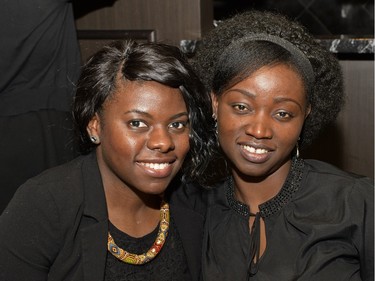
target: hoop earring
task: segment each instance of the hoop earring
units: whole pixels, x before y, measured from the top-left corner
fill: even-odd
[[[298,138],[296,145],[296,155],[295,153],[296,158],[299,158],[300,157],[299,148],[299,144],[300,138]]]
[[[297,141],[296,148],[296,158],[299,158],[300,154],[299,153],[299,146]]]

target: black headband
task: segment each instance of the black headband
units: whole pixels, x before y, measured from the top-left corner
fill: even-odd
[[[297,47],[290,42],[280,37],[268,34],[254,34],[252,35],[246,36],[239,39],[235,40],[224,50],[223,54],[226,53],[236,46],[246,42],[253,41],[266,41],[271,42],[280,46],[288,51],[289,51],[299,68],[303,73],[303,75],[307,80],[309,84],[309,89],[314,83],[315,77],[313,69],[311,64],[309,60],[303,52]]]

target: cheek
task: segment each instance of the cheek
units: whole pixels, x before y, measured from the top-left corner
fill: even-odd
[[[178,148],[181,154],[185,157],[185,155],[189,152],[190,146],[190,141],[189,134],[185,135],[187,136],[182,136],[178,141],[176,145],[176,146],[180,147]]]
[[[218,124],[218,134],[220,139],[229,138],[233,137],[240,131],[243,126],[240,119],[232,118],[229,115],[224,118],[219,120],[217,124]]]
[[[302,129],[301,126],[296,124],[297,125],[286,127],[281,127],[277,129],[278,134],[277,135],[277,139],[279,143],[285,146],[295,147],[297,142],[300,135],[301,129]]]
[[[125,133],[121,133],[119,132],[116,134],[112,134],[110,140],[110,141],[107,146],[107,148],[108,148],[115,151],[120,155],[118,156],[125,155],[131,155],[136,153],[142,149],[145,145],[145,138],[140,136]]]

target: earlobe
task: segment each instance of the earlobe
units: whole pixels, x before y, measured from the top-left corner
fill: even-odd
[[[97,113],[96,113],[89,122],[87,126],[87,131],[90,138],[94,143],[98,142],[100,137],[100,119]],[[95,137],[95,141],[93,140]]]
[[[213,113],[216,117],[217,116],[218,100],[216,95],[212,92],[211,91],[210,97],[211,95],[212,109]]]

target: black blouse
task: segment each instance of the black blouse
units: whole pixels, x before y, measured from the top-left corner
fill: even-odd
[[[278,195],[259,206],[261,216],[265,223],[267,242],[267,246],[251,275],[248,271],[251,263],[250,251],[251,237],[249,233],[249,208],[234,199],[230,178],[209,192],[210,205],[208,210],[203,249],[203,277],[205,281],[232,280],[299,280],[351,280],[373,280],[374,246],[373,217],[374,213],[373,204],[374,195],[373,182],[367,178],[353,176],[321,161],[297,159],[293,162],[291,171],[284,185]]]

